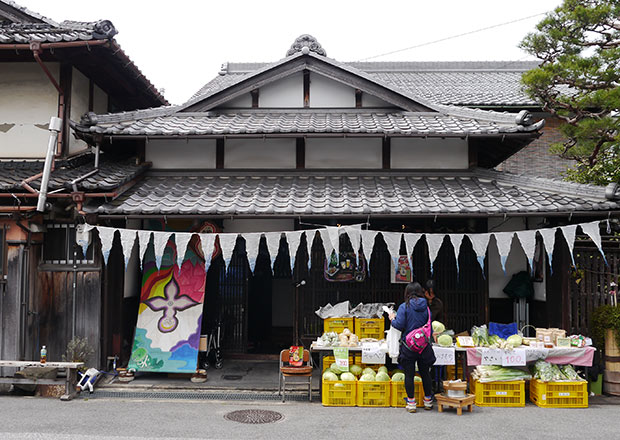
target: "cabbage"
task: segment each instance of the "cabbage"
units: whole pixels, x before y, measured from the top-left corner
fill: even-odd
[[[332,363],[329,368],[333,373],[338,375],[342,373],[342,370],[338,367],[336,363]]]
[[[350,372],[356,376],[358,376],[359,377],[362,373],[362,368],[358,365],[352,365],[350,368]]]
[[[322,378],[326,381],[339,381],[338,376],[331,371],[330,370],[326,370],[323,374]]]
[[[432,324],[432,328],[434,332],[439,333],[443,333],[445,330],[445,325],[442,323],[438,321],[433,321]]]
[[[388,373],[388,371],[387,367],[383,366],[379,367],[377,372],[383,372]]]
[[[370,381],[369,382],[375,381],[375,376],[373,375],[367,374],[363,374],[359,380],[359,381],[364,382]]]
[[[375,379],[377,381],[385,382],[390,381],[390,379],[389,375],[385,372],[381,372],[378,372]]]
[[[514,334],[516,335],[512,335],[507,338],[507,343],[513,347],[514,348],[518,347],[522,345],[523,340],[521,336]]]
[[[443,334],[438,337],[437,342],[442,346],[447,347],[452,345],[452,337],[448,335],[444,334]]]
[[[405,378],[405,376],[403,372],[396,372],[398,373],[394,373],[391,380],[394,382],[404,382]]]
[[[369,374],[373,376],[377,375],[376,374],[374,370],[372,368],[368,367],[364,369],[362,373],[364,375]]]
[[[341,374],[340,379],[342,381],[355,381],[356,379],[356,378],[352,373],[348,372],[345,372]]]
[[[414,378],[414,382],[422,382],[422,381],[421,377],[416,375]]]

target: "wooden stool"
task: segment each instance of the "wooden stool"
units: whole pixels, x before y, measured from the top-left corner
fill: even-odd
[[[471,412],[473,411],[473,406],[475,398],[475,394],[468,394],[464,397],[449,397],[442,395],[435,395],[438,407],[438,412],[443,412],[443,408],[444,406],[456,408],[458,416],[462,415],[462,411],[463,407],[467,407],[468,411]]]

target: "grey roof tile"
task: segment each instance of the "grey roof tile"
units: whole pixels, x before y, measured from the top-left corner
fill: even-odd
[[[279,172],[263,171],[249,177],[221,171],[188,177],[154,172],[147,174],[144,179],[115,200],[85,209],[92,212],[123,215],[137,214],[260,215],[346,215],[459,214],[482,213],[486,214],[511,213],[594,211],[620,208],[620,202],[605,199],[603,188],[574,184],[562,185],[542,179],[508,175],[488,170],[478,169],[473,171],[453,172],[437,172],[433,175],[421,173],[372,173],[361,176],[350,173],[333,178],[321,172]]]
[[[136,166],[136,157],[129,157],[118,159],[107,158],[103,153],[100,160],[100,169],[98,173],[77,184],[79,191],[108,191],[117,188],[138,176],[151,166],[145,163]],[[19,161],[9,160],[0,162],[0,191],[25,192],[21,184],[22,181],[43,171],[43,161]],[[92,153],[67,160],[57,162],[55,170],[51,172],[48,189],[53,190],[67,188],[66,183],[93,170],[94,158]],[[40,178],[29,183],[34,188],[39,190]]]

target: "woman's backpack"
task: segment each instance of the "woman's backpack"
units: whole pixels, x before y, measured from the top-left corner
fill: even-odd
[[[430,342],[431,332],[431,314],[429,309],[427,306],[428,318],[428,322],[423,326],[419,328],[413,330],[406,335],[405,340],[405,346],[412,351],[416,353],[420,353],[428,346]]]

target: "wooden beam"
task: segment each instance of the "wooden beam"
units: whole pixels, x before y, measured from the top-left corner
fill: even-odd
[[[304,99],[303,97],[304,108],[309,108],[310,106],[310,72],[306,70],[304,70],[303,75],[303,93]]]
[[[94,83],[92,79],[89,79],[88,106],[89,113],[90,111],[91,113],[94,109]]]
[[[218,138],[216,141],[216,169],[223,169],[224,167],[225,142],[224,138]]]
[[[299,169],[304,169],[305,167],[305,138],[303,137],[300,137],[296,138],[296,168]]]
[[[357,108],[361,108],[362,106],[362,96],[363,92],[359,89],[356,89],[355,92],[355,107]]]
[[[72,99],[71,100],[72,78],[72,72],[73,68],[71,64],[67,63],[61,63],[60,67],[59,84],[62,90],[63,90],[64,102],[62,118],[62,137],[61,156],[65,157],[69,154],[70,132],[70,128],[69,124],[70,120]]]
[[[250,92],[252,99],[252,108],[259,108],[259,89],[255,89]]]
[[[384,137],[382,141],[382,168],[385,169],[390,169],[391,167],[391,138],[387,137]]]

